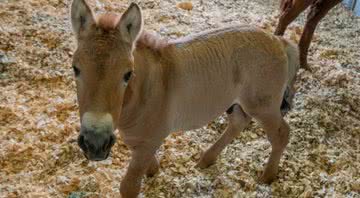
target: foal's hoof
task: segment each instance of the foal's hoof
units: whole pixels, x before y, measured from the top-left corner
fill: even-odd
[[[216,159],[212,159],[212,158],[206,156],[205,153],[201,153],[201,156],[199,161],[195,166],[195,168],[199,168],[204,169],[209,167],[214,164],[215,164]]]
[[[206,162],[203,160],[199,161],[195,166],[195,168],[197,168],[204,169],[209,167],[214,164],[216,163],[214,162]]]
[[[159,173],[159,167],[160,169],[158,162],[157,164],[157,160],[156,163],[152,164],[147,170],[146,173],[146,177],[153,177],[158,171]]]
[[[263,175],[259,178],[258,183],[263,184],[270,184],[276,179],[276,175],[269,175],[261,174]]]
[[[153,177],[159,170],[159,166],[153,166],[155,167],[151,167],[147,170],[146,175],[148,177]]]

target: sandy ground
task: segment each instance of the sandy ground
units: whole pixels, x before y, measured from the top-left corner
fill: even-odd
[[[319,26],[309,53],[309,62],[313,72],[300,70],[297,86],[299,90],[295,99],[295,107],[286,117],[291,127],[291,139],[283,158],[278,179],[270,186],[257,184],[256,180],[270,151],[270,146],[263,131],[254,123],[247,129],[223,151],[216,164],[205,170],[193,169],[201,150],[205,149],[217,139],[226,125],[226,118],[221,117],[203,128],[169,136],[159,151],[161,171],[153,177],[144,179],[141,197],[148,197],[342,197],[351,198],[360,197],[360,19],[354,17],[341,6],[337,6]],[[79,130],[79,120],[71,62],[71,57],[76,46],[69,22],[69,0],[0,0],[0,50],[15,62],[0,69],[0,145],[0,197],[119,197],[119,185],[128,164],[129,152],[120,138],[114,147],[111,158],[102,162],[90,162],[85,159],[75,141]],[[176,38],[187,34],[230,24],[246,23],[260,26],[270,31],[274,29],[278,13],[278,1],[264,0],[193,0],[193,10],[186,11],[176,7],[177,2],[170,0],[138,1],[144,12],[146,29],[155,31],[167,38]],[[129,3],[123,0],[89,0],[98,13],[105,10],[122,13]],[[301,16],[288,30],[286,37],[298,41],[305,18]]]

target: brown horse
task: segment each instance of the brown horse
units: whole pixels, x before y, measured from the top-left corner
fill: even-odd
[[[307,62],[307,56],[309,47],[315,30],[317,25],[323,17],[325,17],[329,10],[331,9],[341,2],[343,0],[281,0],[280,8],[281,12],[279,20],[278,25],[275,31],[275,35],[283,35],[288,25],[301,13],[308,7],[310,6],[310,11],[307,17],[306,23],[302,34],[299,42],[300,58],[300,64],[302,68],[309,69]]]
[[[115,142],[114,129],[119,129],[123,140],[132,152],[132,157],[126,174],[121,183],[120,191],[123,197],[136,197],[140,191],[142,175],[155,175],[159,166],[155,153],[166,136],[173,131],[188,130],[200,127],[223,113],[226,109],[229,120],[229,126],[217,142],[204,153],[198,163],[198,167],[204,168],[214,163],[218,155],[249,123],[252,117],[263,126],[272,145],[271,154],[260,181],[269,183],[276,177],[281,156],[288,142],[289,128],[281,115],[280,107],[286,87],[292,87],[299,64],[297,47],[286,40],[250,26],[235,26],[210,31],[171,41],[161,39],[143,30],[143,21],[140,8],[134,2],[121,17],[114,14],[106,14],[95,18],[91,10],[84,0],[73,0],[71,11],[72,24],[77,40],[78,46],[73,58],[73,67],[75,72],[81,120],[81,131],[77,142],[89,160],[103,160],[108,156],[112,146]]]

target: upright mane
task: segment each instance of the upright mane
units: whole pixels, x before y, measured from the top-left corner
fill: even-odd
[[[102,29],[105,30],[114,30],[119,21],[121,17],[119,15],[112,13],[110,13],[100,14],[97,20],[97,26]]]
[[[165,39],[160,38],[156,33],[149,32],[145,30],[143,30],[136,43],[136,47],[141,49],[144,48],[148,48],[154,51],[160,51],[160,50],[168,45],[168,41]],[[121,18],[119,15],[111,13],[107,13],[99,16],[97,22],[97,26],[105,30],[113,30],[117,27],[116,26]]]
[[[154,33],[143,30],[143,31],[139,38],[138,38],[136,47],[141,49],[142,48],[148,48],[150,49],[158,52],[159,51],[165,47],[168,46],[168,41],[165,39],[160,38],[160,36],[159,36]]]

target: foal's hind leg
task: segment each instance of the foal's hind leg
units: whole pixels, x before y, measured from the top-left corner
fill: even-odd
[[[217,157],[227,144],[229,144],[249,123],[251,119],[248,115],[245,114],[245,113],[240,106],[241,105],[233,105],[227,112],[227,113],[229,119],[229,123],[227,128],[220,138],[216,141],[216,143],[212,145],[209,149],[204,152],[200,160],[196,166],[201,168],[205,168],[215,163]]]
[[[283,152],[285,148],[288,143],[289,137],[289,127],[287,123],[283,119],[279,111],[279,110],[274,111],[270,113],[267,111],[263,111],[268,113],[261,114],[261,113],[253,116],[256,120],[260,122],[264,129],[272,146],[272,150],[264,171],[260,179],[260,183],[270,183],[276,178],[278,171],[278,166]]]

